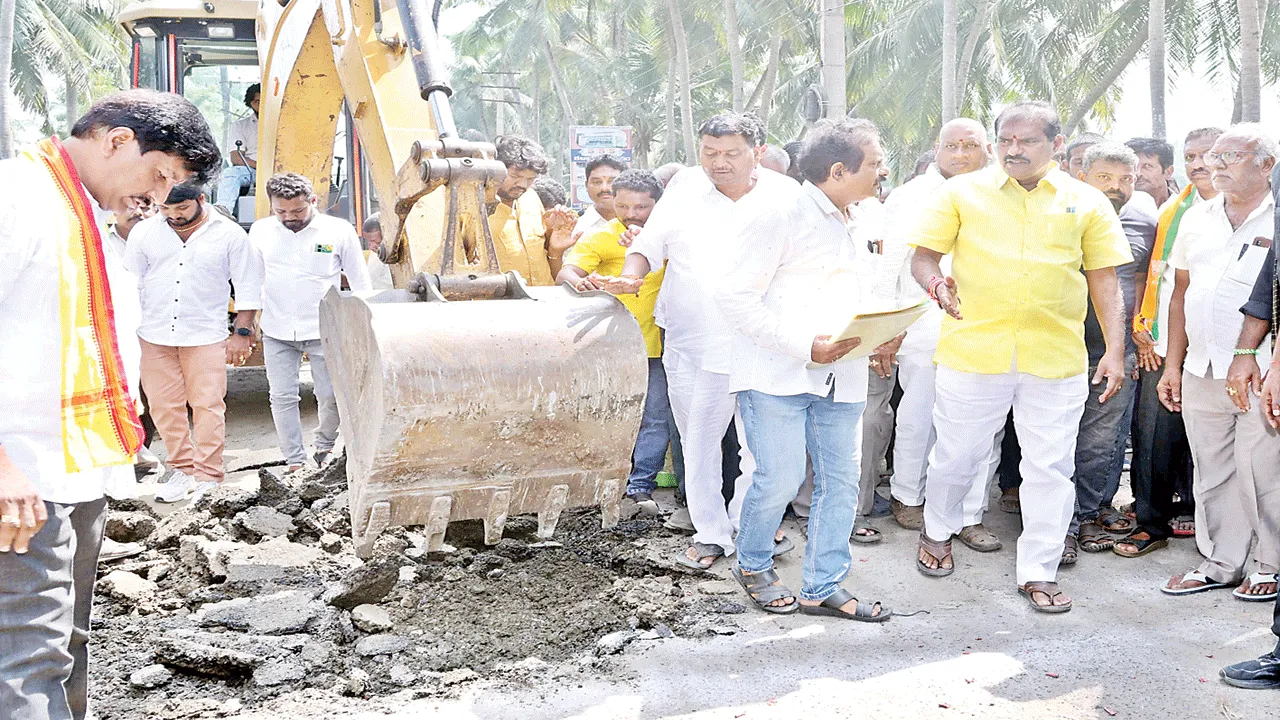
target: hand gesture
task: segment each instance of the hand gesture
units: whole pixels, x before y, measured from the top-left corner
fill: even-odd
[[[822,335],[815,337],[811,347],[811,359],[814,363],[825,364],[836,362],[861,344],[861,338],[852,338],[838,342],[831,342],[831,335]]]
[[[1268,424],[1273,428],[1280,429],[1280,365],[1273,363],[1262,385],[1260,405]]]
[[[906,335],[905,331],[892,340],[881,345],[874,351],[870,358],[870,367],[880,378],[888,378],[891,374],[893,365],[896,361],[896,355]]]
[[[563,206],[557,205],[557,206],[544,212],[542,218],[544,226],[547,230],[554,233],[558,230],[565,229],[571,231],[577,220],[577,216],[571,211]]]
[[[619,239],[619,244],[624,247],[630,247],[638,236],[642,230],[641,226],[635,225],[630,225],[624,232]]]
[[[644,279],[630,276],[616,277],[594,275],[593,283],[603,290],[615,295],[638,294],[643,284]]]
[[[226,364],[234,366],[244,366],[253,351],[255,346],[252,336],[241,336],[237,334],[231,336],[226,345]]]
[[[1138,367],[1143,370],[1154,372],[1160,368],[1163,359],[1155,351],[1156,342],[1149,331],[1135,331],[1130,334],[1137,348]]]
[[[960,308],[960,302],[957,285],[953,277],[947,276],[943,282],[937,285],[935,292],[936,300],[940,307],[956,320],[962,319]]]

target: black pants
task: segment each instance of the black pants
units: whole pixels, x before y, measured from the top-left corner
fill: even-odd
[[[997,471],[999,488],[1003,491],[1020,487],[1022,480],[1020,472],[1021,452],[1016,432],[1012,410],[1007,417],[1001,448],[1001,456]]]
[[[1139,529],[1156,539],[1171,537],[1172,530],[1168,523],[1181,512],[1192,513],[1192,501],[1190,493],[1190,450],[1181,413],[1170,412],[1160,403],[1156,387],[1162,372],[1140,370],[1140,384],[1132,437],[1134,450],[1130,478],[1135,501]],[[1181,493],[1182,503],[1174,504],[1174,493]]]

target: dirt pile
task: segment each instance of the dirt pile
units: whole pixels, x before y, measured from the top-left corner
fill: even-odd
[[[409,527],[385,532],[368,562],[353,555],[342,464],[334,463],[322,469],[283,480],[264,470],[258,491],[226,486],[161,520],[139,502],[115,503],[106,528],[113,540],[142,542],[149,548],[142,555],[102,569],[95,610],[91,670],[95,712],[101,719],[221,717],[294,696],[317,704],[448,694],[477,679],[504,680],[608,669],[609,657],[631,643],[732,631],[732,616],[745,609],[722,583],[691,575],[665,559],[684,543],[653,519],[631,518],[610,531],[601,530],[598,509],[565,511],[552,543],[537,540],[535,517],[510,518],[501,544],[485,547],[480,522],[453,523],[446,538],[452,552],[427,553],[425,535]]]

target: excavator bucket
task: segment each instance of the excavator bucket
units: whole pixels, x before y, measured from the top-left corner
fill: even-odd
[[[419,294],[400,289],[352,294],[331,290],[321,303],[321,339],[335,388],[346,445],[350,509],[356,553],[367,558],[378,535],[389,526],[425,525],[429,550],[440,550],[449,521],[482,519],[487,544],[497,544],[510,514],[537,513],[539,538],[550,539],[563,508],[600,505],[605,528],[616,524],[647,387],[646,351],[637,322],[617,299],[604,292],[580,293],[569,287],[527,287],[516,273],[477,277],[434,278]]]

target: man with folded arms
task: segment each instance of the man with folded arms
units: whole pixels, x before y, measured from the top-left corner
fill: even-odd
[[[964,496],[986,475],[991,447],[1011,407],[1023,455],[1022,534],[1018,542],[1016,583],[1036,611],[1059,613],[1069,611],[1072,601],[1055,583],[1064,540],[1075,509],[1074,460],[1077,430],[1090,389],[1083,327],[1089,298],[1094,302],[1107,342],[1092,383],[1109,383],[1101,402],[1116,394],[1124,380],[1125,329],[1121,295],[1114,267],[1133,260],[1118,218],[1104,194],[1058,169],[1051,159],[1064,143],[1057,113],[1044,102],[1019,102],[1005,109],[996,120],[998,166],[949,179],[927,207],[916,233],[912,273],[950,316],[944,320],[937,350],[937,392],[934,415],[937,437],[927,473],[925,514],[916,566],[925,575],[944,576],[955,571],[950,539],[964,528]],[[952,276],[944,276],[939,264],[944,253],[953,256]]]
[[[852,564],[849,542],[858,503],[861,413],[866,403],[868,364],[864,357],[840,361],[860,344],[859,337],[836,342],[825,332],[863,305],[857,251],[847,226],[850,205],[877,194],[887,171],[875,126],[864,120],[843,120],[820,123],[805,141],[798,162],[806,183],[751,219],[741,232],[741,257],[717,290],[718,304],[737,333],[728,390],[738,392],[747,443],[758,463],[745,496],[737,542],[739,557],[733,573],[759,607],[767,612],[824,615],[869,622],[888,621],[892,611],[878,602],[860,601],[840,586]],[[805,479],[806,450],[812,461],[814,481],[803,584],[798,600],[772,570],[776,531],[788,505]]]

